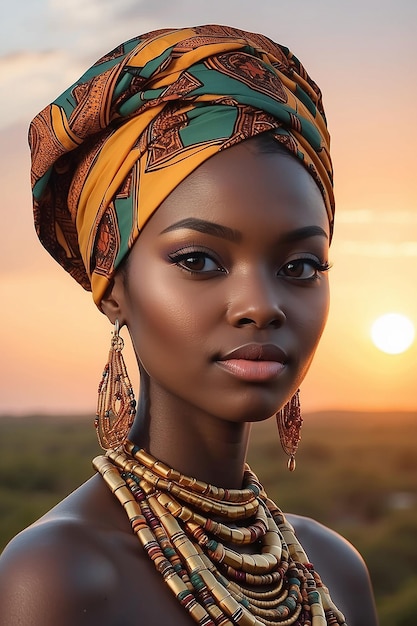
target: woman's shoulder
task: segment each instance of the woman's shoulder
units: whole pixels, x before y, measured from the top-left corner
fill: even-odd
[[[122,545],[124,533],[115,526],[109,527],[105,514],[106,504],[100,503],[100,490],[93,481],[82,486],[38,521],[20,533],[7,545],[0,558],[0,602],[2,615],[8,625],[29,624],[47,626],[58,623],[63,626],[82,622],[83,617],[88,621],[88,614],[94,613],[94,620],[106,625],[105,613],[110,608],[103,599],[111,596],[119,587],[118,581],[121,565],[111,544]],[[92,516],[89,498],[99,504],[99,511]],[[110,519],[113,513],[109,510]]]
[[[348,564],[354,567],[366,568],[363,560],[360,554],[349,541],[346,540],[343,536],[319,522],[311,518],[299,515],[291,514],[285,514],[288,521],[292,524],[296,531],[297,536],[304,547],[308,545],[316,552],[317,548],[329,549],[336,552],[339,557],[343,556],[348,559]]]
[[[131,529],[128,519],[123,509],[99,476],[95,476],[34,524],[15,537],[5,549],[0,559],[0,589],[1,625],[14,626],[28,625],[35,626],[72,626],[80,624],[99,624],[103,626],[137,626],[141,624],[152,626],[167,622],[167,615],[178,625],[189,622],[189,617],[174,597],[148,557]]]
[[[360,554],[352,544],[339,534],[322,524],[310,518],[291,514],[286,516],[288,520],[293,526],[300,541],[309,558],[325,584],[329,588],[332,599],[345,616],[349,626],[374,626],[378,625],[372,588],[366,564]]]

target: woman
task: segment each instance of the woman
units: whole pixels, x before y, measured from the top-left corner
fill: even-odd
[[[226,27],[209,26],[151,33],[127,42],[99,61],[79,81],[34,119],[30,134],[35,221],[40,241],[83,287],[92,290],[95,302],[114,326],[111,349],[100,385],[96,428],[107,455],[93,460],[99,473],[10,543],[2,558],[0,596],[5,625],[137,624],[293,624],[369,626],[377,624],[368,574],[360,556],[342,538],[311,520],[282,514],[244,463],[251,423],[277,415],[282,444],[293,470],[301,420],[297,394],[324,328],[328,309],[328,249],[332,234],[334,208],[329,143],[320,91],[290,51],[262,36]],[[142,379],[136,416],[133,393],[123,361],[119,329],[126,325],[135,349]]]

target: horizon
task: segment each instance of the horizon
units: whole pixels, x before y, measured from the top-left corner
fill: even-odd
[[[393,416],[402,417],[417,418],[417,409],[404,409],[400,410],[392,409],[334,409],[329,408],[320,410],[321,409],[302,411],[303,421],[303,427],[309,417],[319,418],[333,416],[351,416],[358,418],[365,416],[373,416],[384,417],[389,421]],[[91,420],[86,423],[94,428],[95,409],[89,412],[72,412],[66,413],[48,412],[6,413],[0,413],[0,420],[44,420],[51,421],[55,419],[61,420]],[[254,427],[260,426],[274,422],[275,416],[273,415],[268,418],[259,422],[251,422]]]

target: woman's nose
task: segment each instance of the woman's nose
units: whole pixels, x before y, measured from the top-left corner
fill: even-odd
[[[279,287],[279,281],[275,275],[265,271],[251,271],[235,279],[232,291],[229,295],[229,304],[227,314],[229,323],[235,326],[240,327],[251,324],[258,328],[265,328],[270,326],[278,328],[285,322],[286,316],[282,307],[282,293]]]

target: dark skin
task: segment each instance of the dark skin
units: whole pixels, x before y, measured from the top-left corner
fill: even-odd
[[[295,159],[285,153],[260,154],[250,140],[213,157],[188,177],[165,201],[144,228],[123,272],[119,272],[101,307],[112,323],[116,320],[128,327],[141,369],[142,385],[138,414],[129,438],[175,468],[211,483],[231,488],[241,486],[251,423],[269,418],[290,398],[306,374],[326,321],[328,306],[328,283],[324,265],[328,261],[329,227],[323,201],[313,179]],[[126,514],[99,476],[94,476],[54,509],[11,542],[0,560],[0,625],[11,626],[71,626],[82,624],[117,626],[188,625],[194,623],[163,582],[130,529]],[[377,622],[367,570],[357,552],[338,535],[309,519],[289,515],[304,548],[331,591],[332,598],[346,616],[349,626],[377,626]],[[223,365],[228,351],[252,342],[278,345],[285,355],[275,374],[261,375],[247,367],[240,376]]]

